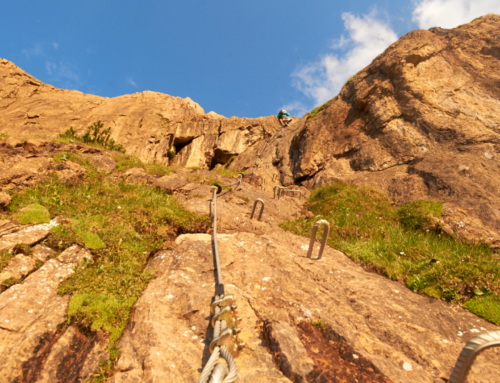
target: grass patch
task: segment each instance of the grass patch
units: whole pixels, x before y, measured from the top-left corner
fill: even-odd
[[[106,128],[108,129],[103,129],[104,125],[100,120],[87,127],[86,133],[82,136],[78,136],[72,126],[64,133],[59,136],[59,139],[65,142],[74,142],[76,141],[102,148],[108,150],[122,152],[124,153],[125,151],[122,145],[117,143],[113,138],[110,138],[111,132],[111,127]]]
[[[469,300],[464,303],[463,307],[477,315],[487,320],[492,323],[496,324],[500,324],[500,301],[497,297],[489,295],[484,296],[478,296],[473,298]]]
[[[134,156],[128,155],[122,154],[124,155],[117,155],[113,157],[117,164],[117,172],[124,172],[129,169],[138,167],[144,169],[146,173],[152,175],[163,176],[171,174],[171,170],[169,167],[159,164],[154,163],[152,164],[147,164],[143,163],[140,159]]]
[[[37,224],[46,223],[50,222],[50,216],[48,210],[43,206],[39,204],[35,203],[27,206],[19,210],[19,212],[13,216],[13,219],[21,224]]]
[[[435,224],[441,213],[441,204],[430,201],[419,201],[397,208],[393,207],[388,197],[372,189],[338,182],[313,191],[308,201],[309,210],[330,222],[331,228],[328,240],[330,245],[344,252],[353,259],[372,268],[379,270],[389,278],[406,283],[409,288],[436,298],[461,303],[482,293],[498,298],[500,294],[500,258],[489,246],[478,244],[469,244],[440,233]],[[302,219],[284,222],[281,227],[292,232],[309,237],[315,220]],[[317,233],[317,239],[321,238],[322,233]]]
[[[350,77],[343,86],[344,87],[350,84],[356,77],[356,75],[354,75]]]
[[[0,141],[4,141],[8,139],[9,137],[9,135],[4,133],[0,133]]]
[[[172,197],[150,185],[108,181],[93,169],[80,183],[74,184],[65,183],[56,177],[27,189],[14,193],[10,207],[11,211],[17,212],[26,206],[37,204],[45,206],[52,216],[62,215],[65,219],[61,225],[52,229],[45,242],[55,250],[62,251],[74,243],[87,246],[93,254],[94,262],[86,262],[76,269],[75,273],[60,285],[59,293],[71,295],[68,320],[74,319],[94,330],[101,329],[109,333],[111,345],[118,339],[127,322],[132,306],[145,288],[152,277],[145,269],[148,257],[159,249],[168,245],[174,237],[181,233],[206,232],[210,225],[210,218],[187,211]]]
[[[316,117],[318,114],[320,112],[325,109],[329,104],[331,100],[329,100],[324,104],[318,107],[311,111],[308,117],[306,118],[308,119]]]

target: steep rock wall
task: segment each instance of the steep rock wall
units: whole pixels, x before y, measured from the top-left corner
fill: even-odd
[[[59,89],[43,83],[25,72],[7,60],[0,58],[0,133],[6,134],[15,139],[53,139],[72,126],[78,134],[85,132],[86,127],[99,120],[103,122],[105,128],[112,127],[112,137],[126,149],[127,153],[137,156],[143,161],[167,164],[171,162],[181,165],[208,168],[218,163],[223,163],[229,158],[242,152],[280,127],[275,117],[247,118],[227,118],[212,112],[206,114],[200,106],[189,98],[184,99],[150,91],[112,98],[100,97],[75,91]],[[178,154],[173,160],[167,156],[169,152]]]
[[[422,199],[432,199],[445,202],[444,217],[451,229],[465,238],[480,238],[500,246],[500,216],[498,191],[500,187],[499,167],[500,163],[500,16],[491,14],[449,31],[439,28],[412,31],[391,46],[351,80],[316,116],[309,114],[289,127],[284,138],[271,148],[269,161],[280,174],[282,184],[300,183],[308,187],[317,187],[337,179],[362,185],[374,186],[390,194],[397,204]],[[231,164],[236,168],[252,167],[257,153],[250,149]]]

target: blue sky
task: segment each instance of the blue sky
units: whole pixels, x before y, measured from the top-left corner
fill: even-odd
[[[3,2],[0,13],[0,57],[8,59],[40,80],[58,87],[110,97],[148,90],[194,99],[208,112],[212,110],[226,116],[254,117],[274,114],[283,106],[296,115],[300,115],[336,95],[344,82],[367,64],[395,40],[413,29],[435,26],[452,27],[489,12],[500,13],[500,0],[351,0],[347,2],[328,0],[223,0],[141,1],[123,0],[52,1],[18,0]]]

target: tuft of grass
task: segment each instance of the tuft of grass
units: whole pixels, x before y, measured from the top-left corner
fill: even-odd
[[[316,108],[312,111],[310,113],[308,117],[306,118],[308,119],[316,117],[318,114],[320,112],[325,109],[329,104],[331,100],[329,100],[324,104]]]
[[[117,164],[117,172],[124,172],[129,169],[137,167],[141,168],[145,170],[147,174],[159,176],[163,176],[171,174],[171,170],[169,167],[159,164],[154,163],[152,164],[146,164],[142,162],[139,158],[129,155],[118,155],[113,157]]]
[[[322,330],[323,328],[324,330],[327,326],[325,322],[323,322],[321,318],[316,319],[318,320],[312,320],[311,323],[313,326],[317,327]]]
[[[349,257],[370,268],[378,270],[391,279],[403,282],[410,288],[436,298],[461,303],[465,302],[480,293],[498,298],[500,294],[500,256],[487,246],[482,244],[470,244],[442,234],[438,229],[432,230],[429,225],[440,217],[441,204],[430,201],[419,201],[397,208],[393,207],[388,197],[373,189],[358,187],[354,185],[336,182],[330,185],[314,190],[308,200],[308,209],[330,222],[331,228],[328,239],[330,245],[346,253]],[[298,234],[310,237],[314,220],[300,219],[284,222],[280,227]]]
[[[13,219],[21,224],[37,224],[46,223],[50,222],[50,216],[48,210],[43,206],[37,203],[33,203],[19,210],[19,212],[13,216]]]
[[[100,120],[87,127],[87,130],[83,136],[78,136],[72,126],[64,133],[59,136],[59,139],[65,142],[72,142],[76,141],[88,144],[105,149],[113,151],[123,152],[124,154],[125,151],[122,145],[117,143],[113,138],[110,138],[111,132],[111,127],[106,128],[108,129],[103,129],[104,125]]]
[[[13,194],[10,209],[15,213],[25,206],[36,204],[45,206],[52,216],[62,215],[65,219],[60,226],[53,228],[45,241],[49,246],[58,251],[62,251],[74,243],[87,246],[93,254],[94,262],[87,262],[78,267],[73,274],[60,285],[58,293],[71,295],[68,320],[75,319],[94,330],[101,329],[110,334],[111,345],[118,339],[126,324],[133,305],[152,277],[146,270],[148,257],[158,250],[167,246],[177,234],[193,232],[206,232],[210,225],[209,217],[193,213],[185,209],[172,197],[151,185],[109,181],[93,170],[87,173],[83,181],[77,184],[66,183],[56,177]]]
[[[0,133],[0,141],[4,141],[8,139],[9,137],[9,135],[4,133]]]

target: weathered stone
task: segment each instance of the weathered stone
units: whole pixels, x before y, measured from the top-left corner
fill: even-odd
[[[298,383],[302,382],[306,382],[306,378],[314,369],[314,363],[309,357],[305,348],[300,339],[296,329],[286,322],[277,322],[272,325],[272,334],[270,335],[277,347],[277,350],[272,350],[279,355],[280,370],[284,372],[286,377],[294,377],[293,381]]]
[[[4,207],[4,208],[8,206],[10,204],[11,200],[11,198],[9,194],[5,192],[0,191],[0,206]]]
[[[37,245],[32,248],[32,253],[30,256],[35,260],[43,263],[47,261],[47,259],[55,254],[55,251],[46,246],[42,245]]]
[[[226,294],[235,294],[239,308],[238,316],[242,317],[240,338],[247,344],[237,358],[240,382],[252,382],[266,376],[266,381],[307,381],[324,373],[328,376],[336,371],[350,381],[360,375],[366,381],[403,383],[412,382],[434,382],[441,378],[447,379],[465,342],[479,332],[496,330],[496,327],[453,305],[415,294],[404,286],[379,275],[368,273],[341,253],[328,247],[321,262],[306,259],[308,239],[275,229],[263,237],[244,232],[219,238],[219,248]],[[180,382],[196,380],[209,355],[207,349],[212,336],[208,322],[213,290],[213,258],[211,242],[185,239],[175,250],[159,252],[151,262],[158,276],[148,287],[137,303],[135,311],[120,343],[121,353],[116,368],[115,382],[158,381],[167,377]],[[263,322],[290,330],[305,321],[320,318],[325,325],[325,338],[320,347],[333,347],[326,360],[317,355],[318,333],[302,333],[300,344],[295,336],[277,335],[278,345],[291,359],[295,354],[300,362],[290,363],[296,370],[285,369],[279,372],[270,358],[263,332]],[[490,354],[477,361],[471,373],[470,382],[497,382],[500,376],[496,366],[497,355]],[[342,359],[337,362],[331,355],[340,355]],[[314,361],[314,370],[310,372],[310,360]],[[411,364],[411,372],[402,367]],[[309,359],[304,356],[303,347],[307,352]]]
[[[100,172],[106,173],[110,173],[116,169],[116,162],[110,157],[106,155],[102,154],[89,154],[91,155],[86,155],[85,158]]]
[[[75,245],[67,249],[57,258],[50,260],[38,270],[27,277],[21,284],[15,285],[0,294],[0,351],[4,358],[0,366],[0,383],[12,382],[22,374],[26,374],[29,370],[29,365],[24,364],[31,358],[35,357],[37,350],[43,339],[54,336],[59,326],[67,320],[67,310],[69,298],[58,294],[57,290],[60,283],[74,272],[75,267],[86,259],[92,259],[89,252]]]
[[[174,191],[183,187],[188,183],[187,181],[176,178],[169,176],[163,176],[163,177],[156,179],[152,180],[153,185],[154,185],[158,187],[172,191]]]
[[[0,271],[0,291],[3,291],[2,285],[7,281],[11,279],[14,280],[19,280],[27,275],[31,272],[36,269],[36,264],[35,260],[30,257],[21,254],[17,254],[14,258],[11,259],[9,263],[5,269]]]
[[[17,245],[27,245],[31,246],[40,241],[48,235],[50,231],[50,229],[59,225],[59,221],[57,218],[52,220],[48,223],[30,226],[24,228],[14,233],[5,235],[0,238],[0,252],[9,252]]]

